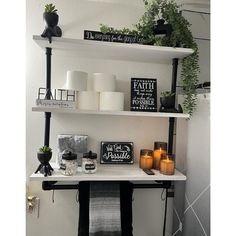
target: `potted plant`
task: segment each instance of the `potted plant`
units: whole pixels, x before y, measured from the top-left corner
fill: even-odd
[[[45,146],[39,148],[39,150],[37,154],[38,158],[38,159],[42,164],[47,163],[51,160],[52,154],[52,149],[49,147],[45,145]]]
[[[175,93],[173,93],[169,91],[163,91],[165,92],[161,92],[160,102],[162,107],[167,108],[174,108],[175,106]]]
[[[190,114],[191,117],[196,108],[197,97],[196,94],[196,87],[198,83],[199,65],[199,56],[198,47],[196,43],[190,30],[190,23],[182,16],[181,11],[181,6],[177,4],[174,0],[143,0],[146,10],[142,17],[140,18],[139,22],[135,25],[133,31],[125,28],[122,30],[117,30],[111,27],[102,24],[100,30],[103,32],[109,32],[111,33],[119,31],[125,33],[131,32],[145,39],[146,44],[150,44],[160,46],[178,47],[191,48],[194,50],[194,53],[187,57],[181,60],[182,65],[181,78],[182,92],[183,90],[184,100],[183,107],[185,112]],[[155,28],[157,24],[162,24],[166,22],[172,26],[172,32],[170,36],[156,37],[155,32]]]
[[[37,152],[37,157],[40,163],[41,163],[35,172],[36,174],[39,171],[45,175],[43,176],[51,175],[51,171],[53,171],[53,168],[50,166],[49,161],[51,160],[52,154],[52,149],[46,145],[40,148],[39,149],[38,154]]]
[[[175,108],[175,93],[173,93],[170,91],[165,91],[161,92],[161,95],[160,100],[161,106],[159,110],[160,112],[164,112],[179,113],[183,113],[183,110],[180,104],[178,104],[178,109]]]
[[[59,20],[59,16],[58,16],[56,7],[52,3],[50,4],[46,4],[45,6],[45,10],[43,14],[43,18],[45,22],[46,26],[45,30],[44,31],[41,36],[43,37],[47,37],[48,38],[50,43],[51,43],[51,40],[52,36],[61,37],[62,33],[61,29],[57,25]]]
[[[59,18],[58,13],[57,15],[57,10],[53,4],[52,3],[50,4],[46,4],[45,6],[45,10],[43,16],[44,19],[47,25],[48,26],[53,28],[54,27],[58,24]]]

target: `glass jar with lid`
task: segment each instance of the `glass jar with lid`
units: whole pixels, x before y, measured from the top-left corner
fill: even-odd
[[[73,153],[69,151],[62,154],[62,158],[60,166],[60,170],[62,174],[68,176],[75,175],[77,171],[78,165],[77,158],[77,154]]]
[[[92,152],[92,151],[87,152],[89,153],[85,153],[83,154],[82,165],[82,171],[87,174],[94,173],[97,171],[97,154]]]

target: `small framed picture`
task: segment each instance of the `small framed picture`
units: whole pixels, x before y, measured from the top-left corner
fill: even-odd
[[[100,163],[103,164],[132,164],[134,163],[133,148],[133,142],[107,142],[103,141],[101,142],[100,159]]]
[[[132,111],[153,112],[157,112],[157,79],[139,78],[131,78],[131,99],[130,110]]]

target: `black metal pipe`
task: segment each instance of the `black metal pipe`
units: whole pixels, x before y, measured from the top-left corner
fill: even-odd
[[[198,84],[196,87],[197,89],[202,88],[210,87],[211,86],[211,82],[203,82],[205,83]]]
[[[184,11],[187,12],[197,13],[210,15],[210,13],[208,12],[199,11],[191,10],[190,10],[185,9],[181,10],[182,13]]]
[[[163,228],[163,236],[165,236],[166,227],[166,223],[167,209],[168,194],[168,188],[166,188],[166,192],[165,205],[164,219]]]
[[[174,136],[174,132],[175,118],[171,117],[173,118],[169,118],[169,128],[168,143],[168,153],[171,154],[173,153],[173,148]]]
[[[176,101],[176,87],[177,81],[178,63],[178,58],[174,58],[172,61],[172,79],[171,88],[171,92],[174,93],[174,98]],[[168,143],[168,153],[172,154],[173,152],[174,128],[175,122],[175,118],[169,118],[169,126]]]
[[[46,48],[46,92],[47,90],[46,95],[46,99],[50,99],[51,98],[50,93],[51,95],[51,61],[52,49],[47,47]]]
[[[207,41],[211,41],[211,39],[209,38],[204,38],[194,37],[195,40],[200,40]]]
[[[177,78],[178,66],[178,58],[174,58],[172,61],[172,78],[171,87],[171,91],[172,93],[176,93]],[[176,94],[174,95],[175,97],[176,99]]]
[[[46,191],[53,190],[70,190],[79,189],[79,184],[57,184],[56,185],[57,181],[43,181],[42,184],[42,189]],[[139,189],[156,188],[169,188],[171,185],[171,181],[159,181],[155,183],[136,184],[134,182],[133,187],[134,188]]]
[[[51,99],[51,61],[52,49],[47,47],[46,50],[46,99]],[[50,136],[50,123],[51,113],[49,112],[45,112],[45,126],[44,141],[44,145],[49,146]]]
[[[45,125],[44,140],[44,145],[49,147],[50,139],[50,124],[51,112],[45,112]]]

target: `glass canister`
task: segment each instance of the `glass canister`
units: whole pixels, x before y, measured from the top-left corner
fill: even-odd
[[[83,154],[82,165],[82,171],[87,174],[95,173],[97,170],[97,154],[92,152],[92,151],[87,152],[89,153],[85,153]]]
[[[63,175],[70,176],[76,174],[78,166],[77,158],[77,154],[73,153],[69,151],[70,152],[65,152],[62,156],[62,158],[60,166],[60,170]]]
[[[174,175],[175,171],[175,164],[174,155],[172,154],[162,154],[160,162],[160,173],[166,175]]]
[[[153,168],[157,170],[161,169],[160,168],[160,162],[162,154],[166,155],[167,151],[167,144],[166,142],[162,142],[156,141],[158,142],[154,142],[154,147],[153,164]]]
[[[143,169],[152,169],[153,167],[153,151],[148,149],[141,149],[140,152],[140,168]]]

